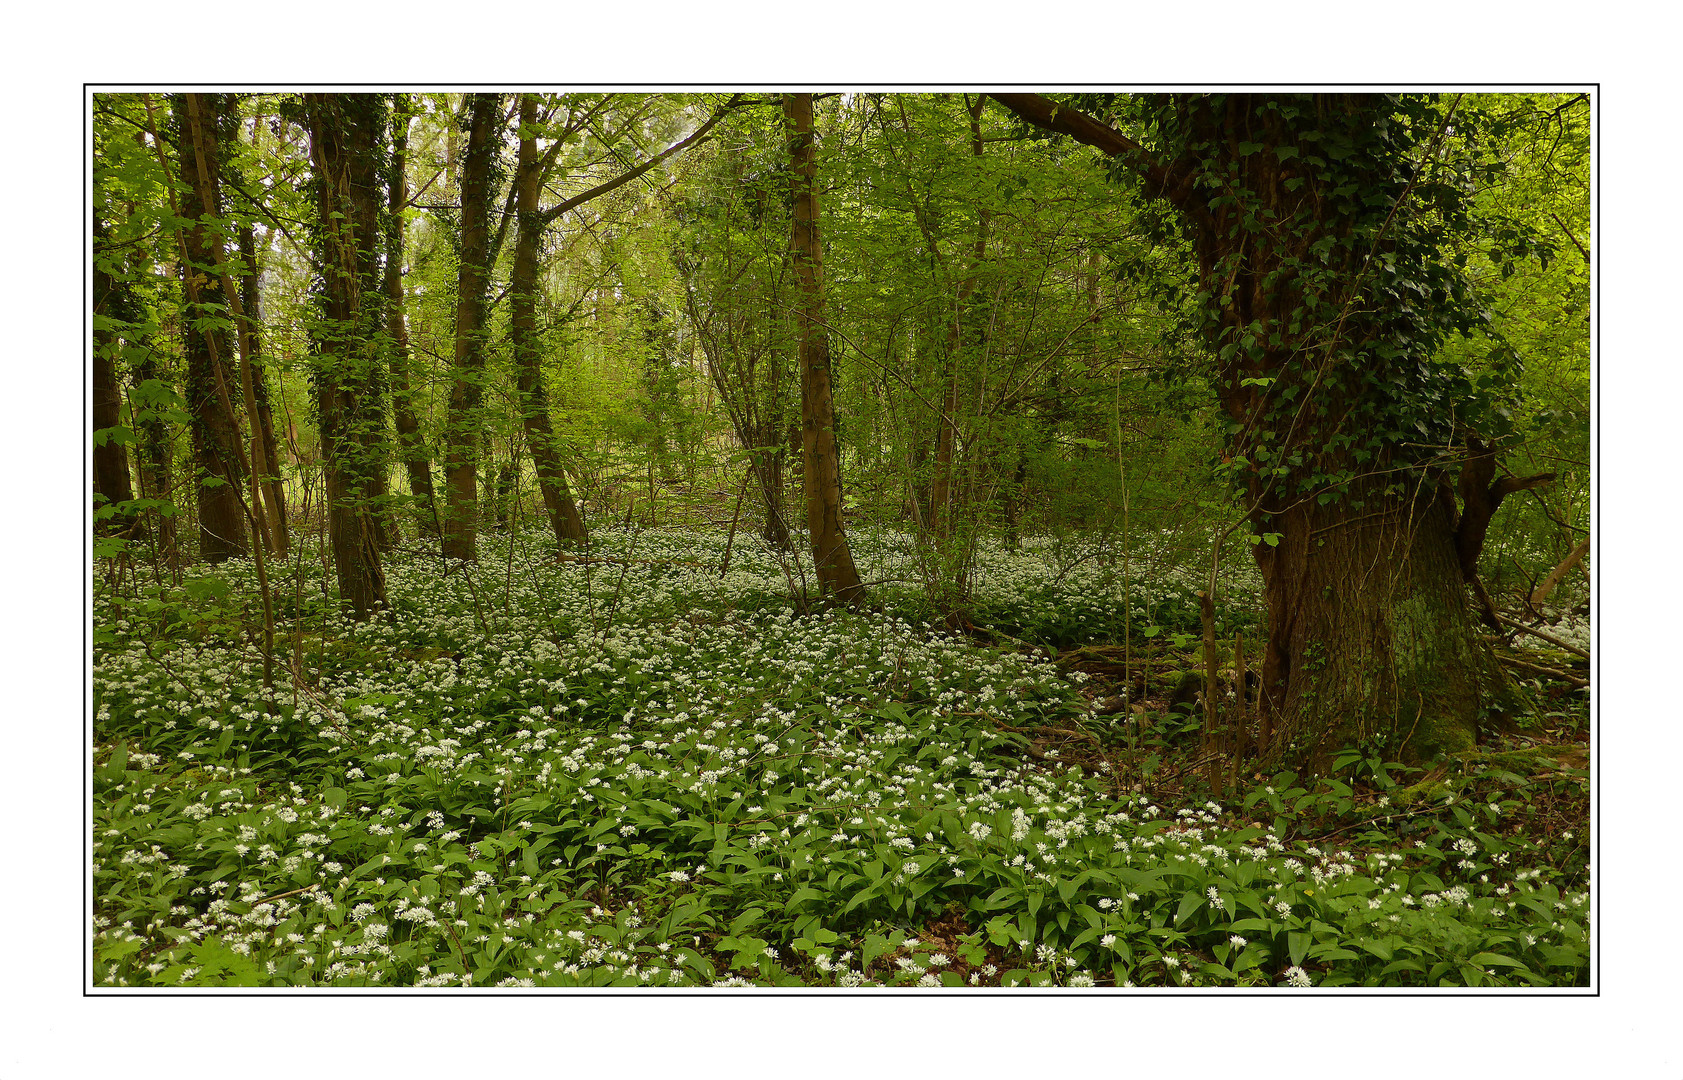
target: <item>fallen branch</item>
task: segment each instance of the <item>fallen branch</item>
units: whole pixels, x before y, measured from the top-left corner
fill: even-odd
[[[1568,683],[1576,687],[1587,687],[1589,682],[1574,675],[1554,669],[1505,656],[1497,657],[1502,663]]]
[[[1586,535],[1573,549],[1559,565],[1555,567],[1531,595],[1529,602],[1532,607],[1539,607],[1554,589],[1588,552],[1591,539]]]
[[[1522,623],[1497,613],[1493,613],[1498,621],[1530,635],[1539,638],[1577,655],[1587,660],[1591,659],[1591,654],[1587,651],[1553,636]]]

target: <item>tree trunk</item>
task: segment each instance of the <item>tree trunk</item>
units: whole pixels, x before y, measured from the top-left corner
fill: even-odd
[[[122,397],[117,372],[117,361],[123,335],[113,323],[129,324],[134,321],[121,285],[113,278],[104,260],[109,256],[99,248],[106,240],[104,227],[96,212],[94,223],[93,300],[94,342],[92,393],[92,426],[95,433],[108,432],[107,441],[95,443],[93,450],[93,492],[97,496],[96,505],[114,505],[131,501],[133,496],[126,444],[115,437],[121,422]],[[132,519],[125,515],[108,519],[96,525],[96,531],[108,533],[125,531]]]
[[[492,196],[492,168],[497,148],[493,138],[499,107],[499,94],[469,94],[469,123],[467,145],[461,168],[461,216],[454,361],[445,435],[444,461],[446,505],[442,523],[442,545],[445,558],[475,560],[478,507],[477,470],[481,438],[486,298],[489,275],[489,209]]]
[[[1274,756],[1323,764],[1339,747],[1376,739],[1407,760],[1472,747],[1483,707],[1502,691],[1499,672],[1476,636],[1456,556],[1454,531],[1445,505],[1425,492],[1413,500],[1383,496],[1380,481],[1367,481],[1368,506],[1355,510],[1347,499],[1323,505],[1314,500],[1300,501],[1274,518],[1271,527],[1282,534],[1278,547],[1256,547],[1271,622],[1262,671],[1262,707],[1275,734]]]
[[[1452,329],[1470,331],[1473,307],[1443,264],[1430,223],[1406,209],[1432,118],[1421,111],[1402,123],[1400,102],[1375,95],[1234,95],[1177,95],[1152,102],[1165,150],[1152,152],[1090,117],[1031,95],[997,95],[1008,107],[1030,121],[1102,148],[1143,175],[1146,195],[1171,201],[1185,220],[1199,269],[1201,330],[1216,362],[1213,380],[1231,432],[1225,457],[1239,473],[1253,530],[1278,542],[1255,546],[1271,619],[1263,663],[1261,721],[1279,734],[1268,753],[1322,769],[1339,746],[1367,740],[1410,761],[1473,746],[1485,715],[1505,704],[1505,681],[1469,612],[1464,563],[1475,558],[1500,493],[1480,483],[1465,515],[1455,508],[1438,450],[1463,436],[1477,392],[1429,363],[1437,343]]]
[[[182,234],[187,262],[182,268],[184,291],[190,298],[196,288],[197,306],[185,299],[184,348],[187,364],[186,392],[187,410],[192,418],[192,440],[200,555],[211,564],[248,554],[248,540],[241,492],[245,477],[240,429],[231,408],[233,346],[226,321],[228,304],[218,277],[215,245],[221,240],[203,219],[218,212],[217,207],[204,205],[198,184],[184,183],[180,210],[187,224]],[[199,151],[187,113],[185,95],[171,95],[179,139],[180,176],[191,177]],[[204,156],[211,174],[211,197],[219,200],[218,183],[219,158],[213,145]]]
[[[167,426],[156,410],[140,409],[134,419],[139,443],[138,477],[141,498],[169,501],[173,499],[171,450],[172,442]],[[156,552],[172,573],[179,572],[180,562],[176,515],[154,512],[151,517]],[[153,349],[146,349],[134,371],[134,384],[140,386],[160,382],[160,372]],[[131,414],[138,411],[134,409],[131,393]]]
[[[942,369],[943,391],[942,413],[937,419],[938,426],[930,498],[930,522],[937,536],[944,541],[951,533],[955,508],[952,495],[960,404],[962,360],[968,338],[980,338],[982,329],[970,326],[970,298],[975,288],[986,252],[991,220],[990,210],[985,205],[979,208],[968,270],[957,285],[952,314],[947,327]],[[980,94],[972,104],[966,95],[966,106],[970,128],[972,158],[979,168],[983,153],[980,119],[986,98]]]
[[[405,245],[403,214],[408,202],[406,179],[407,143],[411,114],[406,94],[393,94],[392,141],[392,160],[388,183],[389,193],[384,284],[387,307],[387,328],[391,343],[390,372],[399,458],[404,464],[414,505],[417,527],[422,535],[438,536],[439,524],[429,457],[420,433],[420,424],[414,408],[410,368],[410,344],[407,326],[403,268]]]
[[[802,396],[802,452],[805,501],[814,562],[822,591],[851,604],[863,599],[864,591],[843,530],[839,458],[830,379],[830,363],[822,286],[822,251],[819,233],[819,211],[816,181],[816,153],[811,94],[784,94],[784,108],[793,174],[792,257],[799,293],[797,319]]]
[[[588,542],[584,523],[570,492],[560,458],[549,412],[547,393],[542,374],[537,325],[538,258],[546,225],[539,206],[541,164],[536,151],[536,98],[529,94],[522,96],[519,117],[520,133],[517,170],[517,235],[510,285],[510,330],[517,373],[517,394],[525,438],[551,529],[560,548]]]
[[[243,315],[247,328],[249,355],[245,358],[250,367],[265,464],[268,474],[262,485],[264,501],[269,511],[267,524],[278,555],[285,556],[289,548],[289,530],[286,517],[284,483],[280,473],[279,452],[264,365],[262,361],[260,267],[256,254],[254,229],[247,221],[240,226],[239,245],[244,271],[240,277]]]
[[[315,381],[323,460],[330,544],[342,603],[349,604],[354,618],[365,619],[386,601],[381,554],[381,492],[383,416],[379,394],[379,376],[384,360],[377,343],[384,316],[378,273],[380,192],[378,185],[378,150],[385,119],[378,94],[305,94],[304,98],[314,163],[323,297],[322,349]]]

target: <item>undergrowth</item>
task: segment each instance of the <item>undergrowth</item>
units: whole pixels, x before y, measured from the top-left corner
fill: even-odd
[[[365,625],[342,619],[308,558],[278,588],[277,685],[263,691],[250,564],[230,563],[171,587],[96,588],[93,977],[98,986],[1567,986],[1588,984],[1587,767],[1520,747],[1409,771],[1349,754],[1329,781],[1259,776],[1223,803],[1185,789],[1166,794],[1104,753],[1088,763],[1024,756],[1023,730],[1084,730],[1100,746],[1141,748],[1127,724],[1094,716],[1084,681],[1027,648],[989,648],[933,630],[914,587],[879,586],[874,612],[801,612],[779,559],[738,539],[729,573],[718,573],[724,537],[690,532],[602,532],[594,550],[623,562],[561,563],[538,536],[518,535],[473,567],[412,555],[387,568],[390,613]],[[1060,566],[1032,548],[984,553],[977,602],[1020,642],[1081,637],[1074,625],[1115,618],[1115,568]],[[1130,582],[1139,626],[1176,627],[1179,586]],[[862,573],[891,578],[899,548],[861,546]]]

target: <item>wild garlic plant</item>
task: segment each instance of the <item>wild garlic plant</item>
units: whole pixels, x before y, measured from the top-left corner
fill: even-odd
[[[1448,816],[1418,820],[1417,840],[1391,848],[1301,841],[1255,806],[1161,805],[1105,772],[1023,758],[1008,730],[1086,716],[1080,683],[1040,657],[939,634],[917,611],[915,590],[880,589],[881,611],[801,613],[777,554],[738,540],[729,573],[718,573],[724,538],[696,532],[603,533],[594,550],[622,561],[556,562],[540,536],[517,534],[475,566],[413,556],[388,568],[389,613],[362,625],[338,616],[318,579],[299,589],[280,644],[297,668],[267,693],[238,613],[251,568],[234,562],[210,573],[227,617],[206,622],[161,590],[145,603],[100,592],[94,677],[93,978],[98,986],[1060,986],[1547,985],[1587,978],[1588,878],[1539,861],[1521,840]],[[983,552],[979,589],[999,610],[1111,600],[1106,579],[1057,568],[1035,546]],[[888,535],[860,545],[862,575],[890,577],[906,544]],[[1134,595],[1145,608],[1174,596],[1172,584]]]

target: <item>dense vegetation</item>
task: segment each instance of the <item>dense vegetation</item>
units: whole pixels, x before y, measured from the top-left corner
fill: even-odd
[[[98,986],[1586,986],[1589,980],[1589,103],[1580,95],[1101,95],[121,94],[95,98],[93,980]]]

